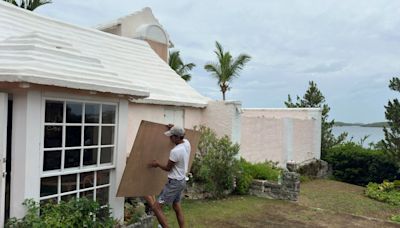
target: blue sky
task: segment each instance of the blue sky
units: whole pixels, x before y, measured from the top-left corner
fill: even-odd
[[[389,99],[400,96],[387,88],[389,79],[400,74],[400,0],[348,0],[344,1],[322,0],[254,0],[246,1],[226,0],[212,1],[206,0],[200,1],[178,0],[171,1],[159,0],[136,1],[128,0],[85,0],[70,0],[66,1],[54,0],[52,4],[41,7],[36,12],[43,15],[82,26],[93,27],[139,10],[147,6],[152,8],[153,12],[168,32],[176,48],[180,50],[185,62],[192,62],[196,64],[191,85],[204,95],[221,100],[221,94],[215,80],[203,68],[204,64],[215,59],[214,51],[216,39],[228,50],[235,55],[245,53],[252,56],[252,61],[245,67],[240,77],[233,82],[231,91],[227,92],[227,100],[241,100],[244,107],[259,107],[276,108],[283,107],[289,93],[293,96],[303,95],[308,86],[308,81],[314,80],[324,95],[331,108],[330,116],[338,121],[357,122],[384,121],[384,106]]]

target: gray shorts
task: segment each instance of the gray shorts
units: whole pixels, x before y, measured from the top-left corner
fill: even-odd
[[[186,186],[186,181],[185,179],[181,180],[172,179],[168,179],[167,183],[166,184],[160,194],[158,198],[158,203],[163,204],[169,204],[176,203],[180,202],[181,198],[181,194],[185,188]]]

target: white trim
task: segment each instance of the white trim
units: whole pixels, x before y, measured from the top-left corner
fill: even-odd
[[[24,216],[26,211],[25,207],[22,204],[25,199],[31,198],[36,201],[39,199],[40,191],[40,170],[38,165],[41,164],[40,159],[40,151],[41,145],[40,141],[41,129],[41,122],[39,121],[41,118],[41,92],[33,90],[18,90],[13,93],[13,111],[12,148],[12,158],[11,163],[12,169],[11,176],[10,217],[15,217],[20,218]]]
[[[126,139],[127,141],[126,135],[128,135],[128,117],[129,109],[127,100],[120,100],[119,104],[118,117],[119,129],[115,132],[118,136],[116,143],[117,147],[115,148],[114,155],[114,163],[116,168],[112,170],[111,176],[113,176],[110,181],[109,196],[110,196],[109,200],[111,208],[113,208],[113,216],[114,218],[123,220],[124,216],[124,197],[115,197],[125,168],[126,162]]]
[[[7,128],[8,120],[7,122],[8,114],[8,94],[6,93],[0,93],[0,226],[1,228],[4,224],[5,206],[5,195],[6,175],[2,175],[6,173],[7,146]]]

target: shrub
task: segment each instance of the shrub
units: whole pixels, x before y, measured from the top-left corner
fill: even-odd
[[[219,198],[224,196],[226,192],[231,192],[233,189],[234,178],[238,170],[238,161],[236,157],[239,151],[239,144],[233,144],[227,136],[220,138],[218,138],[212,130],[203,126],[199,128],[201,135],[199,146],[199,154],[197,154],[192,167],[192,173],[195,182],[203,183],[206,191],[210,193],[215,198]]]
[[[374,183],[369,183],[366,188],[365,193],[367,196],[373,199],[384,202],[394,205],[400,205],[400,191],[395,189],[395,184],[392,182],[384,181],[384,182],[380,184]]]
[[[35,227],[42,227],[46,228],[59,227],[113,227],[117,222],[111,217],[111,213],[109,207],[101,208],[97,202],[83,198],[79,199],[72,199],[67,202],[62,201],[58,204],[53,203],[49,203],[42,205],[31,199],[25,200],[23,204],[27,209],[26,216],[20,219],[12,218],[7,222],[6,227],[14,228]]]
[[[394,221],[395,222],[400,223],[400,215],[395,215],[391,217],[390,220]]]
[[[250,186],[253,180],[253,179],[257,179],[274,181],[278,181],[282,169],[276,167],[276,164],[271,162],[258,163],[254,164],[246,161],[245,159],[241,158],[239,168],[239,172],[237,176],[236,193],[241,194],[248,194]]]
[[[399,168],[397,164],[385,155],[383,151],[364,148],[352,142],[349,142],[329,149],[325,160],[332,165],[334,177],[338,180],[358,185],[365,185],[371,182],[380,183],[384,180],[395,180],[398,176],[398,170]]]
[[[124,221],[126,225],[134,224],[135,223],[141,221],[139,220],[145,216],[146,216],[145,207],[145,205],[137,198],[126,198],[124,206]]]

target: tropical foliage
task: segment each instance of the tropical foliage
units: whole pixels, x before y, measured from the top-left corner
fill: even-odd
[[[240,72],[244,68],[245,64],[249,62],[251,58],[250,56],[245,54],[241,54],[235,58],[229,52],[225,52],[221,44],[216,41],[216,49],[214,52],[217,57],[217,62],[211,62],[205,65],[204,69],[209,72],[217,79],[220,90],[222,92],[223,100],[225,100],[225,95],[227,91],[231,89],[231,84],[234,78],[238,77]]]
[[[8,2],[12,4],[21,8],[27,9],[28,10],[33,11],[37,8],[43,5],[48,4],[53,2],[50,0],[19,0],[21,1],[13,0],[4,0],[2,1]]]
[[[203,126],[198,129],[201,133],[200,142],[198,146],[199,152],[196,156],[192,166],[192,173],[194,181],[205,186],[205,190],[214,198],[220,198],[226,196],[226,193],[232,192],[234,188],[234,179],[239,169],[239,162],[236,157],[239,152],[239,145],[232,143],[230,139],[226,136],[220,138],[216,136],[215,132],[208,128]]]
[[[400,163],[400,103],[397,98],[388,102],[387,106],[385,106],[386,110],[385,115],[388,122],[389,127],[384,127],[384,132],[385,138],[382,142],[383,147],[388,154],[395,160]],[[389,88],[394,91],[400,92],[400,79],[396,77],[390,80]]]
[[[179,75],[186,81],[190,81],[191,79],[191,74],[189,73],[196,65],[193,63],[191,63],[185,64],[181,58],[180,53],[179,51],[171,51],[173,52],[169,52],[169,66]]]
[[[394,205],[400,206],[400,180],[393,181],[395,182],[384,181],[380,184],[376,183],[369,183],[367,186],[365,193],[368,197],[384,202]]]
[[[330,148],[327,153],[325,159],[328,163],[332,165],[333,175],[336,179],[345,182],[364,186],[371,182],[380,183],[384,180],[395,180],[400,177],[398,172],[399,168],[398,164],[387,156],[387,155],[384,151],[364,148],[360,145],[353,142],[347,142]]]
[[[249,193],[249,189],[253,180],[256,179],[263,180],[267,180],[277,182],[282,170],[278,168],[276,163],[270,162],[257,163],[253,164],[249,162],[242,158],[241,158],[239,167],[240,169],[236,181],[236,187],[235,192],[242,195]]]
[[[33,200],[32,199],[26,200],[23,204],[26,206],[27,210],[26,216],[20,219],[12,218],[7,222],[6,227],[14,228],[37,227],[49,228],[66,227],[114,227],[117,223],[111,216],[111,211],[109,207],[102,207],[96,202],[83,197],[79,199],[72,199],[67,202],[62,201],[58,204],[53,203],[49,203],[41,205]]]
[[[291,97],[292,96],[288,95],[288,99],[285,103],[286,107],[291,108],[322,108],[321,137],[321,156],[323,160],[328,149],[343,142],[347,138],[347,133],[343,133],[336,138],[332,132],[332,129],[335,123],[334,119],[330,121],[328,120],[330,108],[325,102],[325,98],[321,91],[317,88],[317,84],[311,80],[309,83],[309,87],[303,97],[301,99],[298,95],[295,103],[293,102]]]

